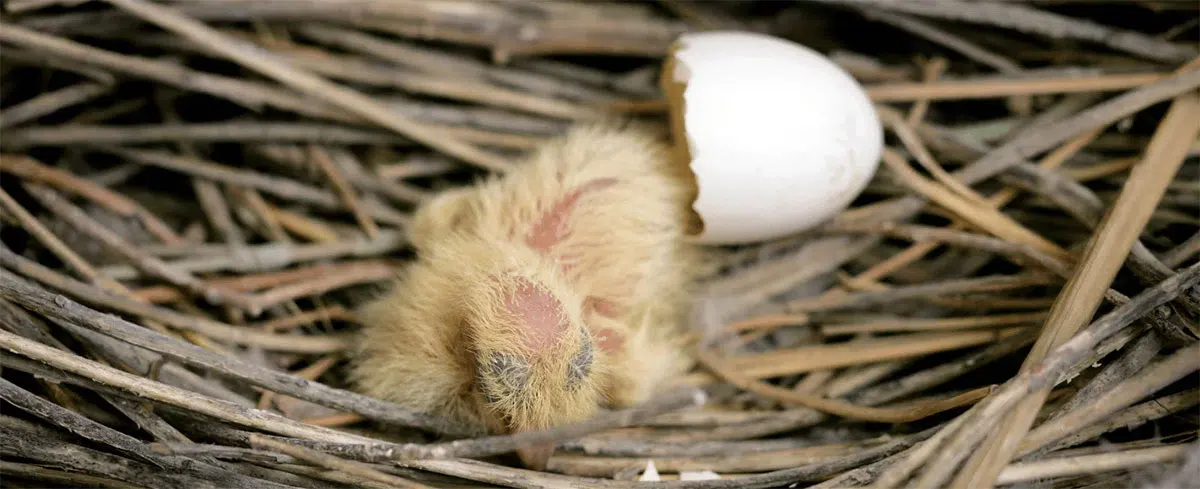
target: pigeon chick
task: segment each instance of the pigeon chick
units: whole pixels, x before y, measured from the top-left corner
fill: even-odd
[[[692,367],[685,324],[701,255],[685,238],[693,192],[685,175],[671,160],[667,145],[647,130],[610,123],[583,125],[538,149],[506,173],[464,188],[444,192],[417,211],[409,232],[418,257],[402,274],[393,289],[362,308],[360,316],[364,326],[352,377],[363,392],[421,411],[445,415],[487,433],[505,433],[546,428],[587,419],[603,407],[618,408],[642,402]],[[518,451],[527,467],[543,467],[553,446]]]

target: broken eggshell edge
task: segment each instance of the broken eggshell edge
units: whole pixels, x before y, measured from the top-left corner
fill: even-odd
[[[818,52],[787,40],[754,32],[712,31],[681,35],[668,51],[658,81],[667,101],[674,167],[690,182],[688,241],[708,245],[731,245],[753,243],[779,238],[815,227],[848,207],[874,178],[883,144],[883,127],[868,96],[854,78]]]

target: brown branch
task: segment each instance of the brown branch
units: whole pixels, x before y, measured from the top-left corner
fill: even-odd
[[[244,255],[230,255],[223,244],[215,248],[204,245],[196,248],[198,256],[168,262],[172,267],[193,273],[224,271],[248,273],[280,269],[291,265],[322,260],[353,257],[377,257],[402,249],[406,243],[405,234],[392,230],[381,231],[380,239],[372,240],[355,238],[326,243],[303,245],[294,245],[286,243],[275,243],[245,246]],[[127,280],[137,278],[140,274],[135,268],[125,266],[100,267],[101,273],[116,280]]]
[[[111,291],[115,291],[123,287],[119,284],[99,274],[96,270],[56,236],[6,192],[0,189],[0,204],[6,212],[13,216],[25,229],[79,276]]]
[[[6,443],[0,444],[0,456],[30,460],[44,466],[59,467],[68,471],[117,480],[145,488],[162,487],[194,487],[200,489],[221,489],[225,487],[235,487],[250,488],[254,485],[240,484],[236,486],[219,484],[206,478],[174,471],[152,470],[147,466],[116,455],[76,445],[61,438],[58,433],[28,423],[22,420],[6,416],[0,418],[0,436],[4,437]]]
[[[135,201],[87,180],[75,176],[67,172],[46,166],[27,156],[7,154],[0,154],[0,172],[10,173],[27,180],[53,186],[63,191],[78,195],[120,215],[134,217],[140,220],[148,231],[167,245],[183,245],[183,240],[158,218]]]
[[[916,242],[936,242],[967,247],[1000,254],[1011,257],[1023,258],[1063,278],[1069,278],[1071,269],[1069,264],[1065,261],[1047,254],[1028,244],[1003,240],[979,234],[938,227],[914,225],[902,225],[891,222],[872,224],[841,224],[835,223],[819,228],[818,232],[839,233],[860,233],[879,234],[906,239]]]
[[[105,94],[111,90],[111,85],[93,82],[84,82],[79,84],[60,89],[52,92],[47,92],[3,110],[0,114],[0,129],[5,129],[50,114],[67,107],[86,102]],[[12,132],[6,131],[6,144]]]
[[[1103,395],[1119,383],[1140,371],[1155,359],[1163,348],[1163,341],[1155,331],[1151,330],[1147,332],[1122,351],[1121,355],[1106,365],[1101,372],[1091,379],[1066,402],[1056,407],[1055,411],[1045,418],[1043,423],[1051,422],[1071,412]]]
[[[992,177],[1032,156],[1051,149],[1090,130],[1108,125],[1157,103],[1189,92],[1200,86],[1200,67],[1172,75],[1155,82],[1140,87],[1098,104],[1071,117],[1042,126],[1030,128],[1018,136],[993,149],[954,175],[969,184]]]
[[[527,70],[517,70],[510,66],[499,66],[483,62],[475,58],[372,35],[367,32],[322,24],[307,24],[297,26],[298,33],[321,43],[387,61],[407,68],[444,76],[477,77],[499,85],[516,87],[532,93],[575,100],[601,101],[613,97],[604,91],[574,83],[569,83],[559,78]],[[617,90],[621,88],[610,84],[609,88]]]
[[[1066,431],[1070,433],[1053,442],[1036,447],[1024,440],[1018,453],[1019,458],[1033,458],[1039,455],[1071,447],[1088,441],[1114,430],[1132,430],[1146,423],[1166,417],[1200,404],[1200,390],[1193,389],[1186,391],[1150,400],[1118,412],[1098,423],[1092,423],[1082,428],[1076,426]]]
[[[174,269],[164,262],[139,250],[116,233],[108,229],[88,216],[80,209],[50,189],[36,184],[28,184],[24,187],[43,205],[70,224],[122,256],[134,266],[146,273],[163,279],[202,297],[212,304],[230,304],[244,309],[252,315],[261,314],[261,309],[251,303],[250,298],[237,293],[218,289],[208,285],[185,272]]]
[[[1075,475],[1087,475],[1143,467],[1163,467],[1172,462],[1184,459],[1192,448],[1187,444],[1174,444],[1158,447],[1124,450],[1109,453],[1049,458],[1035,461],[1016,463],[1006,466],[997,477],[997,484],[1008,485]]]
[[[314,296],[351,285],[384,281],[394,279],[397,273],[395,268],[389,265],[373,262],[366,262],[345,267],[339,267],[332,272],[315,279],[281,286],[259,294],[254,298],[255,304],[263,308],[274,306],[289,300],[305,296]]]
[[[377,144],[400,145],[411,144],[407,139],[391,133],[320,123],[236,121],[213,123],[178,123],[143,125],[91,125],[75,124],[63,126],[31,127],[5,131],[5,146],[18,149],[36,146],[63,146],[87,144],[96,145],[126,145],[171,142],[231,142],[254,143],[283,142],[303,142],[317,144]]]
[[[1029,287],[1058,284],[1058,280],[1050,277],[1025,274],[1023,275],[1000,275],[947,280],[914,285],[899,286],[880,291],[857,292],[838,297],[823,297],[800,299],[786,303],[783,308],[790,313],[870,307],[902,300],[927,299],[932,300],[944,295],[1002,291]]]
[[[63,485],[63,487],[95,487],[107,489],[147,489],[143,486],[129,483],[115,479],[76,473],[75,472],[50,469],[34,464],[19,463],[0,461],[0,473],[19,479],[29,479]]]
[[[256,434],[250,434],[249,443],[254,448],[282,453],[298,459],[349,474],[380,482],[390,486],[411,489],[431,489],[429,486],[375,470],[364,464],[346,460],[285,442],[278,441]]]
[[[301,92],[320,99],[443,152],[486,169],[503,172],[510,163],[496,155],[487,153],[475,147],[434,131],[418,122],[398,115],[370,98],[356,91],[331,83],[320,77],[296,68],[229,38],[198,21],[187,17],[173,9],[140,0],[106,0],[111,3],[147,21],[190,40],[264,75],[274,79]]]
[[[1,23],[0,40],[22,46],[51,57],[70,60],[71,66],[81,63],[96,66],[130,76],[154,81],[179,88],[207,94],[237,103],[253,111],[259,111],[264,107],[271,107],[305,116],[342,122],[357,123],[367,122],[356,115],[324,101],[266,84],[192,70],[170,63],[100,49],[7,23]],[[433,123],[482,125],[509,131],[523,128],[529,132],[551,132],[560,130],[559,125],[531,117],[521,117],[490,109],[467,109],[426,103],[420,104],[389,96],[378,101],[379,109],[405,114],[415,120],[421,120],[430,129],[475,143],[519,147],[528,147],[530,141],[513,134],[496,135],[464,127],[449,127]]]
[[[94,149],[117,155],[140,164],[149,165],[208,179],[213,181],[255,189],[285,199],[311,204],[329,210],[341,211],[343,208],[337,196],[333,193],[286,178],[233,168],[204,160],[157,151],[115,147],[98,147]],[[386,223],[405,225],[408,221],[408,217],[394,210],[376,203],[365,206],[372,217]]]
[[[380,276],[386,273],[394,273],[395,269],[393,265],[383,260],[364,260],[334,263],[318,263],[302,267],[257,274],[244,274],[226,277],[216,277],[205,280],[211,285],[238,291],[254,291],[319,279],[331,274],[342,275],[362,274],[368,276]],[[168,286],[153,286],[136,290],[134,295],[154,303],[164,303],[177,301],[184,297],[176,288]]]
[[[916,333],[863,339],[842,343],[809,345],[787,348],[778,348],[767,352],[742,354],[723,362],[728,366],[738,370],[739,375],[754,379],[770,378],[828,368],[835,368],[908,358],[944,351],[959,349],[986,344],[1022,332],[1023,328],[1005,328],[992,331],[985,330],[979,331]]]
[[[1157,39],[1135,31],[1121,30],[1081,19],[1077,19],[1016,4],[999,2],[941,0],[808,0],[814,2],[875,7],[887,10],[1007,28],[1057,39],[1073,39],[1089,41],[1157,61],[1176,63],[1186,61],[1198,55],[1195,49]]]
[[[602,413],[584,421],[552,428],[506,435],[498,435],[428,444],[354,443],[294,440],[296,444],[358,461],[376,463],[391,463],[416,459],[460,459],[486,457],[507,453],[528,445],[556,443],[594,433],[636,425],[647,421],[658,415],[691,406],[703,406],[709,397],[704,389],[679,388],[664,393],[648,401],[630,408]]]
[[[24,258],[4,247],[0,247],[0,264],[17,272],[22,276],[30,278],[94,306],[114,309],[121,312],[150,319],[175,328],[196,332],[223,342],[256,346],[270,350],[287,351],[303,353],[325,353],[344,350],[350,346],[349,337],[333,335],[313,336],[278,335],[237,327],[198,316],[191,316],[151,305],[126,297],[105,292],[99,289],[63,276],[37,263]],[[0,270],[1,283],[7,284],[21,279],[8,271]]]
[[[780,388],[754,379],[732,368],[726,366],[708,351],[699,351],[696,356],[700,361],[722,379],[747,391],[785,402],[794,403],[833,414],[857,420],[898,423],[915,421],[951,409],[970,404],[987,396],[992,391],[990,387],[980,388],[952,398],[920,404],[915,406],[883,408],[860,406],[843,401],[800,393],[792,390]]]
[[[0,331],[0,348],[15,354],[94,381],[98,383],[125,391],[143,398],[182,408],[240,425],[283,435],[312,439],[352,442],[364,440],[360,437],[300,423],[272,413],[246,408],[235,404],[201,395],[124,372],[102,364],[75,356],[63,355],[62,351],[25,339],[4,331]]]
[[[1200,232],[1197,232],[1182,243],[1163,254],[1162,260],[1163,264],[1170,268],[1176,268],[1192,257],[1200,252]]]
[[[345,206],[353,215],[369,238],[373,239],[378,238],[379,230],[376,224],[364,211],[359,202],[359,198],[342,173],[334,164],[328,154],[320,148],[310,144],[308,148],[310,157],[326,176],[338,194]]]
[[[170,471],[193,475],[230,488],[241,488],[268,487],[276,489],[284,489],[288,487],[264,481],[250,479],[230,471],[195,460],[189,460],[181,457],[165,456],[154,453],[141,441],[100,424],[85,417],[35,396],[0,377],[0,397],[25,411],[90,441],[114,448],[138,460]]]
[[[937,43],[979,63],[986,65],[1003,73],[1013,74],[1022,71],[1022,67],[1014,61],[968,40],[950,33],[930,23],[911,16],[864,8],[859,11],[865,18],[880,21]]]
[[[1182,349],[1165,358],[1150,364],[1142,371],[1115,386],[1104,394],[1078,407],[1056,419],[1045,422],[1029,432],[1021,441],[1021,448],[1026,450],[1035,449],[1069,436],[1083,428],[1105,419],[1116,412],[1127,407],[1151,394],[1200,369],[1200,347],[1192,347]],[[1014,454],[1019,456],[1023,454],[1014,449]]]

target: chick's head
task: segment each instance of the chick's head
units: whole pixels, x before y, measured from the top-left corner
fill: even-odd
[[[510,433],[543,429],[584,420],[596,413],[602,400],[598,380],[597,347],[581,316],[583,300],[567,283],[555,266],[530,250],[495,242],[487,243],[480,240],[472,249],[484,254],[459,263],[457,269],[465,272],[459,297],[462,330],[475,367],[476,396],[481,417],[493,433]],[[532,447],[517,451],[527,466],[542,467],[552,447]],[[467,246],[453,246],[465,251]]]

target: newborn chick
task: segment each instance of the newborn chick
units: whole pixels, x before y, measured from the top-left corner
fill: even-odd
[[[683,240],[689,217],[691,187],[679,168],[672,165],[667,146],[647,131],[608,123],[582,126],[543,146],[504,175],[464,188],[444,192],[417,211],[409,231],[418,255],[391,290],[360,310],[364,328],[352,377],[363,392],[424,412],[446,415],[481,432],[502,433],[541,429],[587,419],[601,407],[621,408],[643,401],[691,367],[684,325],[699,258],[698,251]],[[551,445],[518,451],[526,466],[541,469],[553,449]]]

